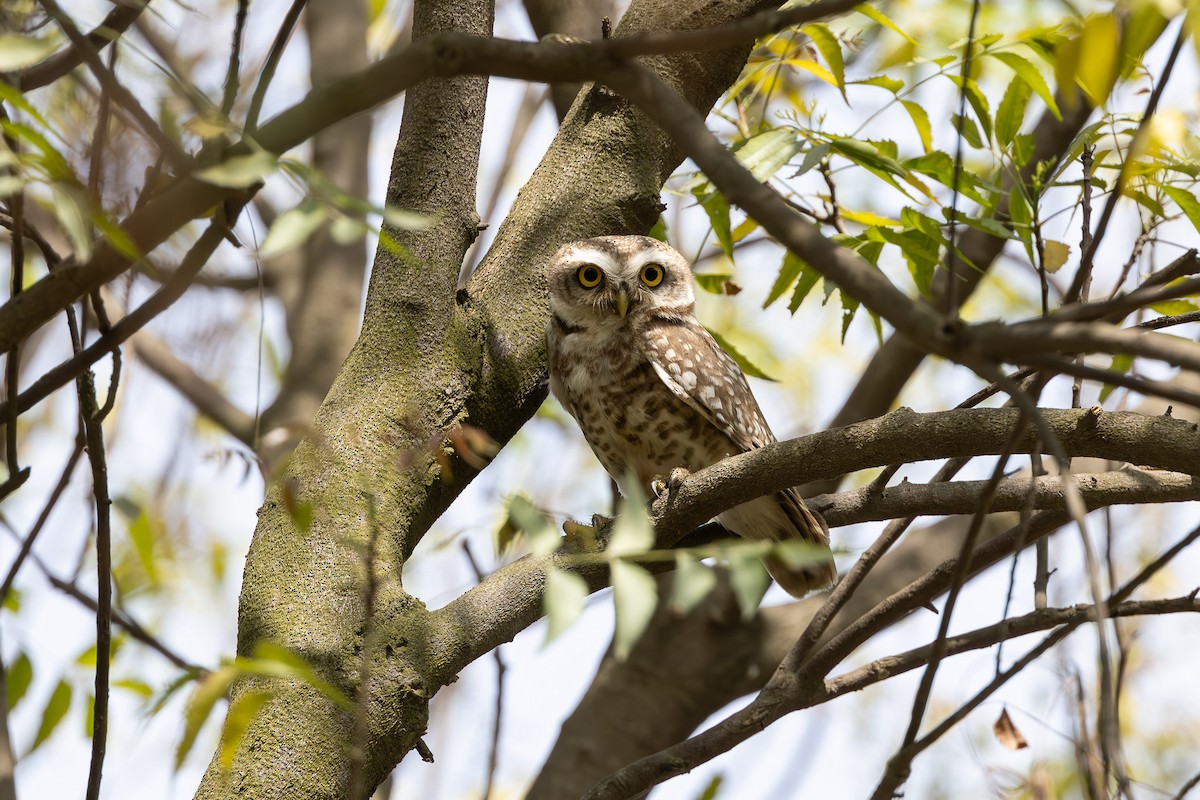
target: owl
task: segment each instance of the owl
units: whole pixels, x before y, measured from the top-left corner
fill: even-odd
[[[596,456],[618,485],[635,478],[644,491],[679,468],[695,471],[729,457],[776,441],[739,367],[695,318],[691,268],[683,256],[663,242],[644,236],[604,236],[564,245],[550,262],[547,272],[550,316],[547,333],[550,389],[577,422]],[[746,539],[780,541],[799,539],[829,550],[828,528],[791,488],[735,507],[717,517],[726,528]],[[769,573],[786,591],[797,597],[830,584],[836,576],[831,555],[796,569],[774,555],[764,560]]]

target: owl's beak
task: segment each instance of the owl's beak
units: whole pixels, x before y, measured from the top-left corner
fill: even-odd
[[[625,318],[628,312],[629,302],[629,297],[627,289],[625,287],[621,287],[618,292],[616,299],[617,312],[622,319]]]

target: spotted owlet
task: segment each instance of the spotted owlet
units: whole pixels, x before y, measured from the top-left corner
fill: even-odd
[[[664,243],[645,236],[601,236],[561,247],[547,268],[551,318],[547,331],[550,389],[577,422],[600,463],[619,484],[635,475],[643,491],[678,468],[695,471],[729,457],[776,441],[739,367],[695,318],[691,269],[683,256]],[[788,489],[735,507],[717,516],[725,527],[746,539],[780,541],[799,539],[828,549],[828,531],[821,518],[808,509],[794,490]],[[794,569],[774,554],[764,560],[771,575],[788,593],[798,596],[830,584],[836,575],[831,556]]]

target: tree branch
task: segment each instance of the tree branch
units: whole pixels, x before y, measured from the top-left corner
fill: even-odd
[[[840,493],[815,496],[806,500],[832,527],[919,515],[955,515],[973,513],[987,481],[958,481],[924,484],[904,483],[879,490],[868,487]],[[1148,471],[1127,468],[1119,471],[1094,474],[1072,474],[1070,479],[1077,487],[1089,510],[1115,505],[1190,501],[1200,499],[1200,480],[1197,476],[1174,472]],[[1064,508],[1066,491],[1059,476],[1043,476],[1038,478],[1007,478],[1000,482],[991,505],[992,512],[1021,510],[1027,501],[1036,509]]]
[[[84,45],[74,42],[67,48],[12,76],[12,81],[21,93],[25,93],[49,84],[61,78],[83,62],[86,56],[86,47],[98,53],[114,41],[136,21],[149,4],[148,0],[120,0],[100,24],[86,36]]]
[[[794,485],[892,463],[1001,453],[1020,412],[1014,409],[967,409],[921,414],[903,408],[884,417],[775,444],[727,459],[686,478],[672,499],[656,500],[653,511],[659,547],[668,547],[692,529],[728,508]],[[444,639],[458,639],[457,649],[445,651],[446,661],[437,674],[446,680],[491,648],[509,640],[541,614],[541,581],[552,560],[527,557],[492,574],[489,578],[433,614],[433,625],[445,629]],[[1042,409],[1041,413],[1069,456],[1091,456],[1185,472],[1198,469],[1194,453],[1200,452],[1200,430],[1192,423],[1167,417],[1148,417],[1127,412],[1093,415],[1090,411]],[[1014,445],[1014,452],[1044,451],[1035,432],[1027,429]]]
[[[373,107],[430,78],[469,74],[490,75],[546,82],[580,82],[605,76],[626,57],[679,50],[675,35],[658,32],[578,44],[526,43],[454,32],[445,32],[416,41],[353,75],[312,91],[301,101],[257,128],[253,143],[267,152],[281,154],[338,122]],[[91,259],[84,264],[67,263],[0,308],[0,352],[8,350],[76,298],[115,278],[130,266],[131,259],[100,238]],[[236,192],[184,176],[150,203],[130,215],[120,224],[141,254],[149,253],[183,225]],[[846,0],[827,0],[787,12],[784,17],[769,16],[752,26],[722,26],[720,30],[703,30],[709,17],[723,22],[747,5],[757,9],[764,0],[747,0],[722,15],[715,11],[682,13],[678,20],[661,19],[659,31],[694,24],[697,30],[682,36],[688,52],[720,50],[736,42],[748,43],[771,29],[762,29],[768,22],[784,27],[848,9],[855,4]],[[225,158],[251,154],[255,148],[245,141],[229,149]],[[711,58],[681,59],[694,68]]]
[[[141,331],[132,341],[134,352],[150,369],[174,388],[195,407],[198,412],[214,422],[248,447],[254,448],[255,422],[254,418],[229,401],[213,384],[203,378],[173,353],[167,344],[152,334]]]

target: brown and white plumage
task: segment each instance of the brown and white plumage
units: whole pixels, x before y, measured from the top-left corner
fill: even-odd
[[[620,484],[633,474],[644,491],[654,479],[681,467],[693,472],[728,457],[775,441],[740,369],[695,318],[690,266],[680,254],[662,242],[643,236],[604,236],[570,244],[561,248],[547,268],[551,316],[547,334],[551,390],[578,423],[604,468]],[[806,506],[792,489],[740,505],[717,516],[723,525],[744,538],[777,541],[800,539],[828,549],[828,531],[822,520]],[[793,569],[774,556],[765,560],[770,573],[789,593],[798,596],[831,583],[836,574],[831,557]]]

